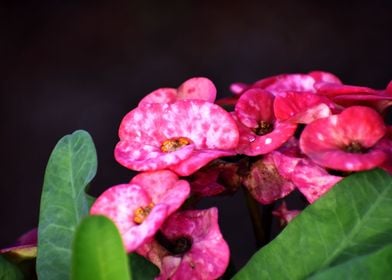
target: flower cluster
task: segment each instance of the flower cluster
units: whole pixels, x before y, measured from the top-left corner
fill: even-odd
[[[186,81],[178,88],[160,88],[145,96],[137,106],[124,117],[119,128],[119,141],[115,149],[115,158],[122,165],[132,170],[141,172],[128,183],[114,186],[105,191],[93,204],[90,214],[107,216],[115,222],[121,234],[127,251],[139,253],[158,266],[161,272],[158,279],[217,279],[224,273],[229,261],[229,248],[218,227],[218,209],[195,210],[195,203],[204,196],[231,194],[241,187],[245,187],[255,200],[263,204],[271,204],[298,189],[311,204],[349,173],[380,167],[392,172],[392,129],[385,124],[383,114],[392,103],[392,84],[381,90],[343,84],[336,76],[325,72],[312,72],[308,74],[286,74],[262,79],[251,84],[235,83],[230,86],[233,96],[216,101],[216,88],[208,78],[193,78]],[[273,213],[286,224],[300,212],[288,210],[284,202]]]

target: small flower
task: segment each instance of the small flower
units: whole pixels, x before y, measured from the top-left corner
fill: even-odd
[[[178,179],[177,175],[170,171],[166,170],[161,171],[141,173],[134,177],[129,184],[122,184],[111,187],[98,197],[90,209],[90,214],[95,215],[104,215],[113,220],[120,232],[127,252],[131,252],[135,250],[142,244],[151,238],[160,227],[168,216],[179,208],[188,196],[190,192],[190,188],[188,182]]]
[[[164,169],[170,169],[183,176],[188,176],[212,160],[222,156],[229,156],[235,154],[234,150],[238,142],[238,128],[230,114],[217,105],[206,101],[196,100],[182,100],[171,104],[151,103],[142,104],[125,116],[120,126],[119,132],[120,140],[115,149],[115,158],[119,163],[128,168],[139,171],[144,171]]]
[[[205,210],[190,210],[182,212],[177,212],[169,217],[153,241],[145,244],[138,249],[137,252],[148,259],[160,268],[160,275],[155,279],[160,280],[172,279],[170,280],[195,279],[218,279],[225,271],[228,265],[230,252],[227,244],[221,234],[218,223],[218,212],[217,208],[212,208]]]
[[[146,103],[173,103],[179,100],[192,100],[192,99],[209,101],[210,102],[214,102],[216,97],[216,88],[214,84],[209,79],[202,77],[197,77],[186,80],[178,89],[172,88],[161,88],[154,91],[150,93],[142,99],[139,103],[139,105]]]
[[[286,225],[293,220],[296,216],[300,214],[301,211],[297,210],[288,210],[285,201],[283,201],[279,206],[278,208],[273,211],[272,212],[273,215],[279,219],[281,227]]]
[[[300,137],[300,145],[302,152],[316,163],[324,167],[344,171],[358,171],[371,169],[380,165],[386,160],[386,153],[381,149],[377,147],[377,142],[386,134],[386,129],[383,120],[379,114],[371,108],[360,106],[353,106],[346,109],[339,114],[316,120],[306,126]]]
[[[251,156],[259,155],[268,153],[276,149],[285,143],[290,138],[294,135],[296,128],[296,124],[278,121],[275,117],[273,108],[274,96],[266,91],[258,89],[250,89],[241,95],[235,107],[235,118],[238,124],[238,128],[240,132],[240,141],[237,150],[240,153]]]

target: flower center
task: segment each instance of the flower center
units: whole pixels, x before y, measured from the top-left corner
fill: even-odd
[[[272,132],[273,128],[273,125],[271,123],[263,121],[262,120],[259,124],[259,126],[253,130],[257,135],[261,136],[269,133]]]
[[[159,244],[162,246],[172,254],[175,255],[183,255],[191,249],[192,245],[192,238],[188,236],[181,236],[175,239],[171,240],[166,237],[161,231],[158,231],[158,232],[155,237]]]
[[[168,139],[163,142],[161,146],[161,151],[166,153],[173,152],[191,143],[190,139],[189,139],[185,137],[176,137],[174,138]]]
[[[358,142],[354,141],[352,142],[344,148],[345,151],[349,153],[363,153],[365,152],[365,148]]]
[[[154,203],[150,203],[149,205],[144,207],[140,207],[135,210],[134,215],[133,221],[137,224],[140,224],[145,220],[152,210],[154,206]]]

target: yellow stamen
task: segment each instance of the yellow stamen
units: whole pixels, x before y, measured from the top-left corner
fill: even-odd
[[[149,205],[144,207],[140,207],[135,210],[134,215],[133,221],[137,224],[141,224],[147,217],[152,210],[154,206],[154,203],[150,203]]]
[[[162,144],[161,147],[161,151],[164,152],[168,153],[169,152],[173,152],[185,146],[190,144],[191,142],[188,138],[184,137],[176,137],[178,138],[173,138],[165,140]]]

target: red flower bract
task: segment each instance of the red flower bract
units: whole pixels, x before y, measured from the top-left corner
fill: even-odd
[[[118,162],[128,168],[139,171],[155,170],[169,168],[183,176],[189,175],[214,159],[223,156],[234,155],[233,149],[238,145],[238,131],[237,126],[230,114],[217,105],[207,101],[195,100],[184,100],[170,104],[152,103],[142,104],[125,116],[120,126],[119,133],[120,140],[115,149],[115,157]]]
[[[371,169],[381,165],[386,158],[386,153],[381,149],[377,148],[377,143],[387,131],[382,118],[377,112],[370,108],[361,106],[353,106],[344,110],[341,114],[319,119],[307,125],[302,134],[300,140],[300,146],[302,151],[318,164],[328,168],[345,171],[358,171]]]
[[[142,246],[136,252],[144,256],[160,268],[161,273],[157,279],[163,280],[170,279],[174,280],[191,279],[218,279],[225,271],[228,265],[230,253],[229,248],[220,231],[218,223],[218,212],[217,208],[212,208],[205,210],[190,210],[182,212],[177,212],[170,216],[162,227],[160,232],[153,241]]]
[[[274,96],[268,92],[260,89],[250,89],[240,96],[235,108],[235,114],[238,121],[238,126],[240,133],[240,141],[237,150],[240,153],[251,156],[265,154],[270,152],[276,149],[285,143],[295,132],[296,128],[296,124],[276,120],[273,109]]]

